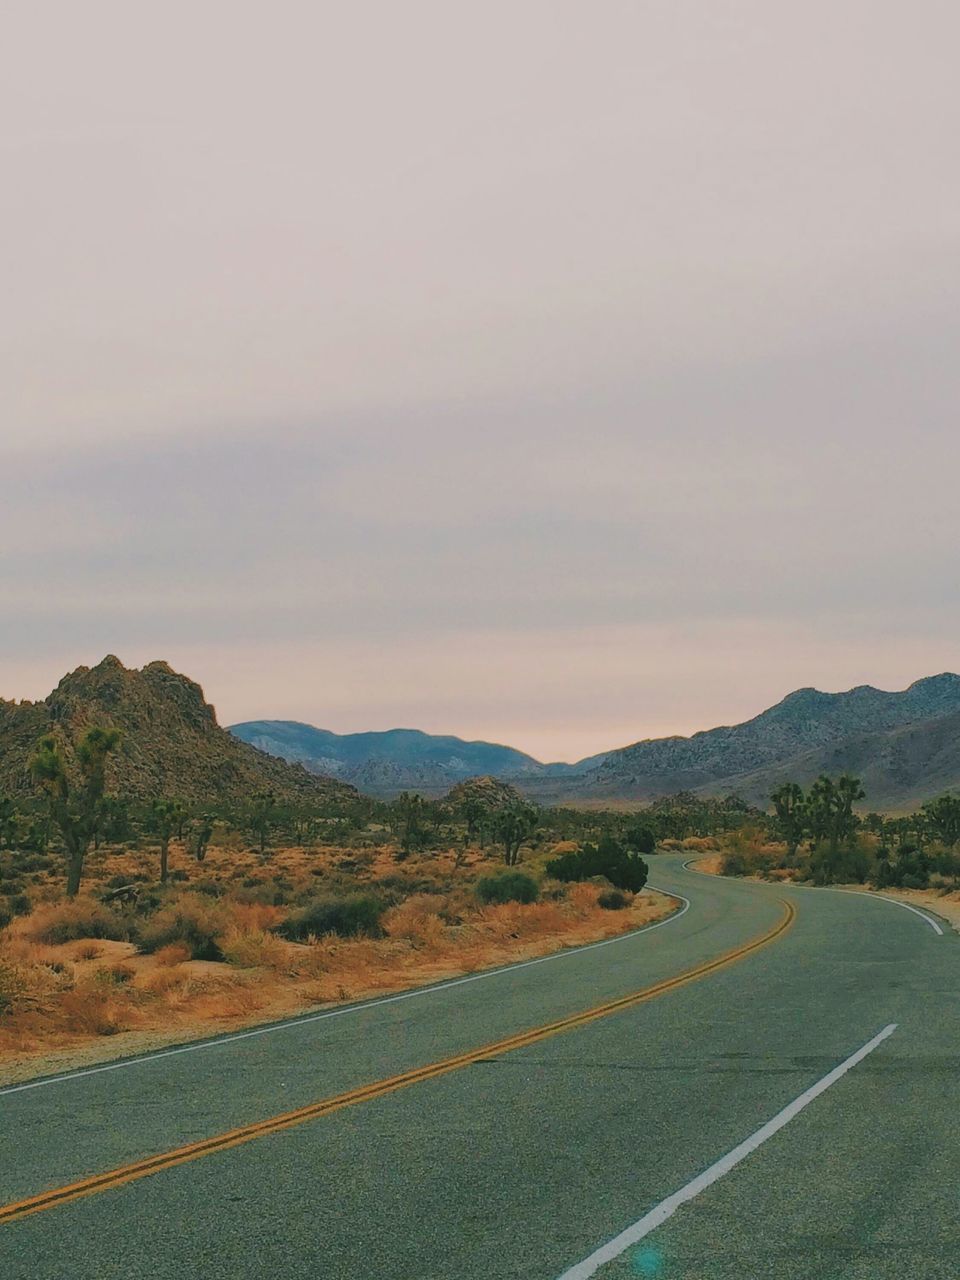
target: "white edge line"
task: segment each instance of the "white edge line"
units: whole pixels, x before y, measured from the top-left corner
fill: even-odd
[[[874,899],[878,898],[912,912],[918,916],[940,936],[944,936],[944,930],[933,918],[909,903],[878,893],[868,891],[839,888],[828,886],[820,886],[832,891],[863,896]]]
[[[890,896],[875,892],[842,888],[834,886],[818,886],[798,884],[791,881],[787,887],[792,888],[839,892],[858,895],[873,899],[879,899],[893,904],[908,910],[918,916],[940,936],[944,936],[944,930],[932,917],[911,904]],[[713,873],[701,872],[690,865],[697,859],[691,859],[682,864],[683,869],[693,874],[708,875]]]
[[[734,1168],[794,1118],[812,1102],[872,1052],[896,1030],[897,1024],[889,1024],[874,1037],[789,1104],[739,1145],[592,1254],[563,1273],[558,1280],[589,1280],[601,1267],[614,1260],[665,1222],[684,1204],[688,1203]]]
[[[0,1088],[0,1097],[16,1093],[67,1082],[98,1074],[151,1063],[172,1056],[216,1048],[242,1040],[258,1037],[407,1000],[442,992],[455,987],[515,972],[521,969],[579,955],[592,950],[626,941],[679,920],[691,906],[690,900],[681,894],[648,884],[648,888],[682,902],[682,907],[663,919],[618,936],[517,963],[345,1007],[297,1017],[268,1025],[130,1058],[122,1059],[86,1069],[37,1079]]]

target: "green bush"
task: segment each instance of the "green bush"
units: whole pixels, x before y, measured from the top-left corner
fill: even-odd
[[[536,882],[527,874],[516,870],[482,878],[476,884],[476,895],[483,904],[499,904],[511,902],[532,903],[539,898],[539,888]]]
[[[310,937],[333,933],[343,937],[363,935],[377,937],[383,933],[379,922],[387,906],[381,899],[368,895],[355,894],[342,897],[317,897],[288,916],[277,931],[292,941],[302,941]]]
[[[646,825],[638,824],[628,830],[625,837],[625,843],[629,849],[633,850],[642,855],[653,855],[656,850],[656,838],[652,829]]]
[[[597,905],[601,908],[607,910],[622,910],[630,905],[631,899],[624,893],[616,888],[600,893],[597,899]]]
[[[733,850],[723,853],[720,869],[723,876],[737,877],[749,875],[752,869],[748,866],[746,858],[742,852]]]
[[[639,854],[626,849],[610,836],[603,836],[598,845],[584,844],[579,851],[565,854],[546,863],[546,872],[553,878],[565,882],[586,880],[595,877],[604,877],[614,887],[631,892],[638,892],[645,886],[648,873],[647,864]]]

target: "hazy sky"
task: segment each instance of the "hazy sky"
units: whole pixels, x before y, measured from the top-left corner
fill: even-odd
[[[958,338],[960,334],[960,96],[956,68],[960,14],[954,2],[734,0],[307,3],[61,3],[7,3],[0,66],[2,444],[0,695],[42,697],[65,670],[115,651],[129,665],[162,657],[201,680],[223,719],[293,717],[342,731],[406,725],[507,741],[543,757],[571,758],[646,736],[744,719],[799,685],[901,687],[918,676],[960,667]]]

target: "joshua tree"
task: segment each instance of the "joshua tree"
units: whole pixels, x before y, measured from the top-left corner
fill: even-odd
[[[12,847],[16,840],[19,827],[17,811],[13,801],[7,797],[0,797],[0,846]]]
[[[177,800],[155,799],[152,803],[150,817],[150,826],[157,833],[160,843],[160,882],[165,883],[168,877],[168,856],[170,839],[175,832],[181,832],[185,814],[184,806]]]
[[[539,817],[537,810],[528,805],[516,805],[502,811],[497,817],[495,827],[497,837],[504,846],[504,858],[506,866],[516,866],[520,860],[520,851],[524,842],[529,839],[538,825]]]
[[[488,807],[477,797],[473,796],[464,800],[459,807],[459,816],[464,823],[464,852],[471,841],[478,838],[481,851],[484,846],[484,838],[485,830],[489,817]],[[458,866],[461,859],[458,854]]]
[[[276,819],[278,810],[277,802],[274,793],[270,791],[256,794],[249,808],[249,825],[258,842],[260,853],[264,855],[272,827]]]
[[[947,848],[952,849],[960,842],[960,796],[944,795],[928,803],[923,808],[928,825],[935,835]]]
[[[208,846],[213,833],[214,825],[214,817],[209,814],[203,814],[195,822],[193,826],[193,844],[195,856],[198,862],[202,862],[205,858]]]
[[[74,782],[69,775],[60,746],[53,735],[43,737],[30,764],[30,774],[46,795],[52,819],[61,834],[67,859],[67,896],[72,897],[78,893],[82,877],[84,859],[99,822],[99,812],[105,789],[106,760],[119,742],[119,730],[95,728],[88,731],[81,740],[76,751],[78,780]]]
[[[787,845],[788,855],[792,858],[795,854],[803,836],[806,825],[806,816],[805,797],[802,789],[796,782],[786,782],[771,795],[779,832]]]
[[[416,848],[422,848],[426,839],[424,824],[427,817],[427,806],[422,796],[417,793],[403,792],[396,798],[397,824],[403,858],[407,856]]]

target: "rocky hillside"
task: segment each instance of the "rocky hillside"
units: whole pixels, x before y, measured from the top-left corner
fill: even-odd
[[[0,790],[27,791],[26,763],[38,737],[54,724],[68,745],[90,724],[115,724],[124,732],[123,745],[112,765],[117,787],[136,795],[166,794],[233,803],[254,791],[271,789],[284,796],[339,801],[360,792],[387,798],[407,789],[438,797],[477,775],[546,803],[631,806],[684,790],[706,795],[736,794],[765,807],[771,790],[786,778],[806,783],[823,771],[854,770],[865,779],[870,807],[889,810],[907,808],[960,785],[960,677],[951,673],[919,680],[900,693],[863,686],[836,695],[803,688],[747,722],[682,737],[647,740],[570,765],[544,764],[511,747],[407,730],[341,735],[290,721],[253,721],[223,731],[197,685],[160,662],[130,672],[112,657],[91,670],[80,667],[41,703],[0,702]]]
[[[885,808],[918,797],[924,799],[960,782],[960,750],[955,770],[932,745],[950,734],[946,722],[960,714],[960,676],[945,674],[917,681],[903,692],[887,692],[865,685],[837,695],[803,688],[748,722],[682,737],[648,740],[611,753],[580,779],[568,798],[642,801],[682,790],[711,794],[735,791],[754,802],[766,804],[771,788],[784,779],[808,780],[819,773],[855,768],[867,779],[869,804]]]
[[[489,811],[494,811],[513,807],[523,802],[524,798],[520,791],[511,785],[491,776],[480,776],[463,781],[451,789],[444,798],[445,802],[450,808],[455,810],[470,802],[477,802]]]
[[[469,776],[486,775],[504,781],[542,803],[628,806],[687,790],[704,795],[739,794],[752,803],[766,806],[772,789],[786,778],[807,782],[820,773],[854,769],[865,778],[870,806],[883,809],[905,808],[960,785],[960,749],[952,746],[960,712],[960,676],[948,673],[919,680],[903,692],[888,692],[864,685],[838,695],[802,688],[747,722],[680,737],[647,740],[569,765],[545,764],[509,747],[405,730],[341,736],[295,722],[260,721],[234,726],[231,732],[268,752],[353,782],[362,792],[387,797],[407,789],[438,797]]]
[[[756,803],[765,804],[772,790],[784,781],[791,780],[807,785],[822,773],[852,772],[863,780],[866,796],[864,807],[884,812],[910,812],[935,796],[960,789],[960,712],[878,732],[856,735],[731,780],[733,791]]]
[[[197,804],[230,805],[241,803],[257,792],[272,790],[281,800],[336,804],[356,797],[355,789],[335,780],[312,775],[302,768],[265,754],[240,741],[218,725],[214,708],[206,702],[200,686],[162,662],[154,662],[140,670],[126,669],[118,659],[110,655],[93,668],[81,667],[69,674],[45,700],[36,703],[0,701],[0,792],[25,794],[32,790],[27,765],[38,738],[51,729],[61,740],[68,758],[82,734],[92,726],[116,727],[122,732],[121,742],[109,765],[109,787],[121,794],[146,799],[164,795]]]
[[[511,747],[482,741],[468,741],[450,735],[432,735],[417,730],[403,729],[341,735],[300,722],[267,720],[246,722],[232,726],[229,731],[246,743],[289,761],[300,763],[311,772],[328,774],[349,782],[365,793],[386,798],[410,789],[429,796],[440,796],[460,780],[482,775],[518,780],[574,777],[598,762],[600,756],[576,765],[544,764]]]

